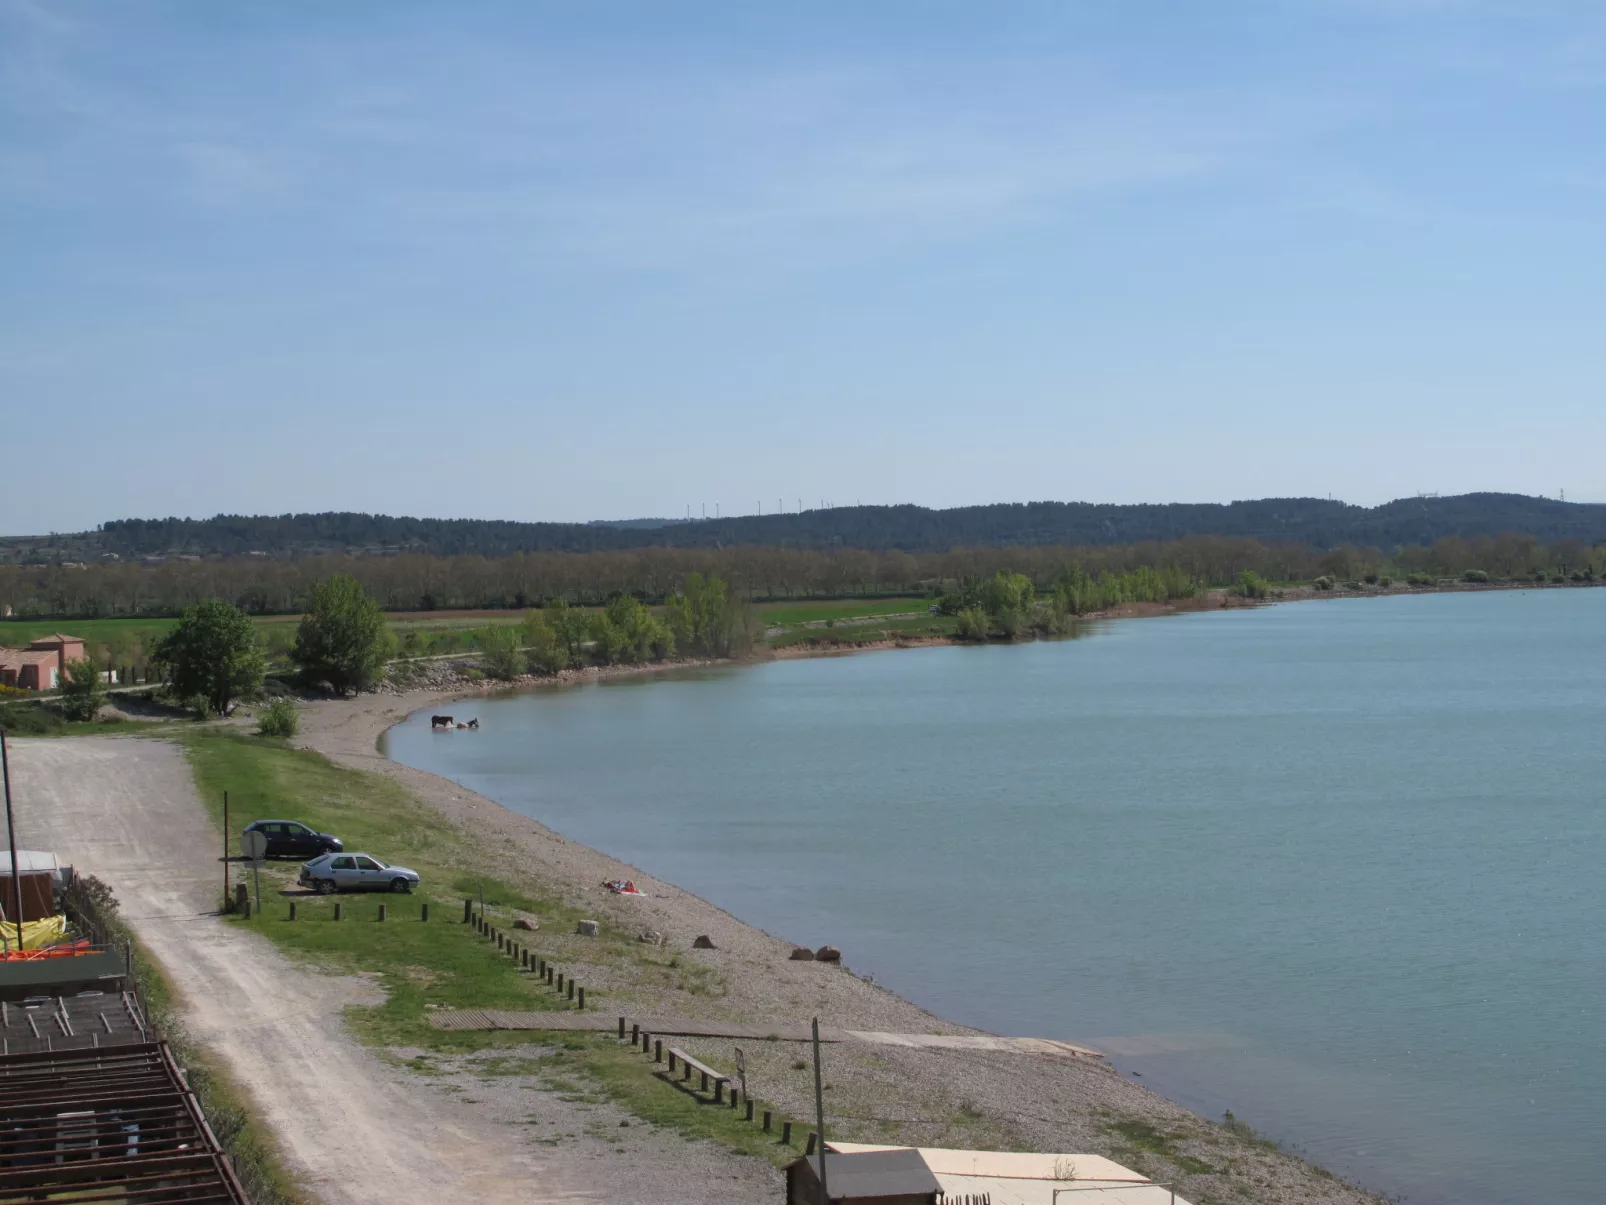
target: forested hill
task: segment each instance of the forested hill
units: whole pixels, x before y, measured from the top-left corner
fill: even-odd
[[[776,515],[645,525],[526,523],[484,520],[401,518],[353,513],[115,521],[75,539],[78,548],[129,557],[160,555],[302,555],[325,552],[381,553],[394,551],[494,557],[522,551],[584,552],[659,546],[684,547],[771,545],[804,548],[850,547],[930,552],[965,546],[1110,545],[1202,535],[1250,537],[1323,549],[1345,544],[1393,549],[1448,537],[1517,533],[1552,541],[1571,537],[1588,543],[1606,542],[1606,505],[1570,503],[1520,495],[1481,493],[1450,497],[1402,499],[1370,509],[1321,499],[1269,499],[1221,504],[1115,505],[1047,502],[991,505],[935,510],[910,505],[845,507]]]

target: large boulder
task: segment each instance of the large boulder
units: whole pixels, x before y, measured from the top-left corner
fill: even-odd
[[[841,951],[835,947],[828,945],[824,945],[814,952],[816,960],[824,962],[841,963]]]
[[[539,930],[539,922],[537,920],[523,916],[519,916],[514,919],[513,926],[515,930],[534,931]]]
[[[593,937],[598,936],[599,929],[598,922],[594,920],[587,920],[583,919],[578,922],[576,931],[578,935]]]
[[[790,956],[790,960],[797,961],[814,961],[816,957],[814,950],[804,947],[793,948]]]

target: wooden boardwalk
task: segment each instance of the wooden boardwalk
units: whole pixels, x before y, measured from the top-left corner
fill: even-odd
[[[821,1026],[822,1042],[854,1041],[869,1044],[931,1049],[996,1051],[1065,1057],[1102,1057],[1094,1050],[1051,1039],[1002,1037],[982,1034],[957,1035],[911,1034],[846,1030]],[[428,1024],[440,1030],[502,1030],[618,1032],[620,1017],[595,1011],[560,1011],[438,1010],[428,1013]],[[812,1039],[810,1031],[794,1027],[745,1026],[733,1023],[629,1018],[625,1022],[656,1036],[677,1036],[806,1042]]]

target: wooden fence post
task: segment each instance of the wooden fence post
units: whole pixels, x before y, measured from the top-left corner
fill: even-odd
[[[428,902],[423,902],[421,906],[421,922],[427,922],[429,918],[429,906]]]
[[[294,900],[289,903],[289,920],[293,922],[297,917],[297,904]]]
[[[339,922],[342,918],[342,904],[338,901],[334,902],[333,915],[333,919]]]
[[[463,902],[464,904],[464,910],[463,923],[466,925],[471,923],[472,919],[472,900],[466,897]]]
[[[381,923],[386,920],[387,910],[387,906],[381,902],[378,907],[378,919]]]

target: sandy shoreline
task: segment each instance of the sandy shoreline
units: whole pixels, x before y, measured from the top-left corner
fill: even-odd
[[[687,990],[643,981],[633,968],[600,961],[584,938],[542,934],[554,954],[585,967],[585,980],[611,999],[605,1008],[644,1018],[659,1015],[801,1028],[817,1015],[825,1026],[898,1033],[974,1034],[840,967],[788,960],[792,946],[640,867],[630,866],[443,778],[390,761],[377,747],[384,731],[416,711],[508,691],[502,683],[315,702],[305,708],[300,744],[347,766],[385,775],[403,784],[482,853],[488,871],[510,882],[537,884],[617,933],[658,933],[678,957],[704,967],[719,990]],[[828,1111],[839,1118],[834,1134],[845,1139],[1107,1154],[1177,1186],[1180,1195],[1225,1203],[1374,1202],[1379,1198],[1336,1180],[1295,1158],[1244,1139],[1127,1079],[1104,1059],[1057,1057],[995,1051],[942,1051],[845,1043],[831,1048]],[[795,1052],[784,1042],[747,1054],[750,1073],[770,1101],[801,1116],[812,1115],[811,1082],[791,1066]],[[1170,1136],[1164,1153],[1132,1147],[1118,1125],[1153,1127]],[[626,901],[601,889],[603,880],[632,877],[650,898]],[[556,686],[625,673],[662,672],[696,667],[674,664],[632,670],[578,671]],[[730,1042],[702,1042],[702,1053],[728,1059]],[[691,950],[693,937],[711,936],[715,950]],[[551,678],[511,686],[554,685]],[[822,932],[810,940],[830,943],[834,935]],[[847,651],[826,649],[812,655],[841,655]]]

